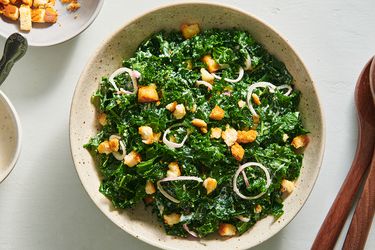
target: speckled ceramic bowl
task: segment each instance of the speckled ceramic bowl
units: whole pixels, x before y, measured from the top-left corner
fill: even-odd
[[[62,4],[60,0],[57,0],[55,7],[59,14],[57,23],[53,24],[33,23],[33,27],[30,32],[24,32],[19,30],[19,21],[11,21],[5,18],[0,15],[0,35],[6,38],[10,35],[16,32],[20,32],[28,41],[29,46],[49,46],[61,43],[70,39],[76,36],[85,30],[96,18],[105,0],[85,0],[77,1],[81,4],[81,8],[74,12],[70,12],[66,9],[67,5],[66,4]]]
[[[13,106],[3,92],[0,91],[0,183],[7,177],[14,167],[20,153],[21,143],[21,131],[20,122],[17,114]]]
[[[316,91],[309,73],[301,60],[285,39],[269,26],[252,15],[233,8],[214,4],[202,3],[185,3],[158,8],[124,25],[101,45],[87,65],[83,72],[76,88],[71,107],[70,128],[71,149],[77,171],[84,187],[99,209],[111,220],[126,232],[148,243],[164,249],[245,249],[256,245],[266,240],[278,232],[289,223],[302,207],[311,192],[320,169],[324,146],[324,125],[321,109]],[[185,23],[199,23],[203,29],[212,28],[237,28],[247,30],[274,55],[284,63],[295,79],[295,87],[303,93],[300,108],[304,123],[311,132],[310,137],[311,141],[305,152],[301,175],[296,184],[298,188],[284,201],[285,213],[277,222],[270,216],[260,221],[250,230],[241,236],[223,239],[216,235],[200,240],[184,239],[167,236],[155,217],[150,210],[145,210],[142,204],[133,209],[122,211],[113,208],[110,201],[98,191],[100,183],[100,177],[93,159],[89,153],[82,146],[92,136],[97,133],[98,126],[96,118],[96,111],[90,100],[93,93],[98,87],[101,77],[110,75],[113,71],[120,67],[123,58],[131,57],[137,47],[142,41],[153,33],[162,30],[179,29],[180,24]]]

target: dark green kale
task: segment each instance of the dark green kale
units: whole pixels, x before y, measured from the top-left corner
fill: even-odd
[[[189,236],[184,225],[202,237],[217,231],[222,223],[228,223],[235,226],[239,234],[243,234],[259,220],[269,215],[279,218],[283,213],[281,182],[284,178],[293,181],[298,178],[302,164],[303,155],[297,153],[291,145],[294,136],[308,134],[303,125],[298,108],[300,94],[296,89],[289,95],[278,89],[274,93],[268,88],[259,88],[253,91],[260,97],[261,105],[253,105],[260,118],[259,122],[255,121],[247,105],[240,107],[239,102],[246,102],[249,86],[254,83],[263,81],[270,82],[277,86],[285,85],[292,86],[293,79],[283,63],[270,54],[245,31],[209,29],[185,41],[179,32],[160,32],[153,35],[142,43],[132,57],[123,61],[123,66],[139,72],[138,86],[145,86],[155,84],[160,98],[159,102],[139,103],[136,94],[119,94],[107,77],[103,77],[99,88],[92,100],[99,112],[106,115],[106,122],[97,135],[92,138],[85,146],[97,160],[102,182],[99,191],[108,197],[116,208],[129,208],[144,200],[163,223],[167,234],[185,237]],[[241,145],[245,152],[243,159],[238,162],[232,155],[231,150],[221,138],[215,139],[211,138],[210,128],[216,127],[225,130],[227,126],[239,130],[256,129],[258,136],[254,142]],[[176,203],[167,198],[158,190],[152,194],[147,194],[145,188],[146,182],[156,183],[167,176],[168,166],[172,162],[177,162],[182,176],[195,176],[204,180],[210,177],[217,181],[217,187],[210,195],[200,181],[171,181],[161,183],[163,190],[181,202]],[[127,153],[134,151],[140,154],[142,161],[135,166],[130,167],[110,154],[100,154],[97,147],[112,135],[118,135],[125,146]],[[154,133],[162,134],[171,126],[180,123],[181,126],[173,127],[169,136],[180,143],[187,133],[188,137],[183,147],[174,149],[167,146],[160,140],[151,144],[147,144],[143,142],[138,130],[142,126],[151,127]],[[210,55],[220,66],[220,70],[216,74],[222,76],[221,80],[216,79],[210,92],[205,85],[197,86],[196,82],[201,79],[201,69],[207,66],[200,60],[206,55]],[[270,175],[271,182],[268,188],[266,175],[262,169],[255,167],[248,167],[245,171],[249,184],[240,176],[236,184],[242,194],[252,196],[265,192],[260,198],[246,200],[241,198],[234,191],[233,177],[240,165],[247,162],[258,162],[266,167]],[[184,105],[187,114],[178,121],[165,106],[174,102]],[[127,74],[121,74],[115,78],[116,87],[133,91],[132,78]],[[237,79],[239,68],[245,66],[245,61],[250,58],[252,66],[238,83],[227,82],[224,78]],[[222,120],[209,119],[210,112],[217,105],[224,109],[225,115]],[[190,124],[194,118],[205,120],[209,133],[205,133]],[[164,224],[164,216],[174,213],[180,216],[179,222],[173,225]]]

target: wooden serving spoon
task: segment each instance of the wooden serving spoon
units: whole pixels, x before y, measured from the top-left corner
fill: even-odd
[[[374,150],[371,164],[368,175],[366,179],[362,193],[358,202],[347,234],[344,242],[343,249],[347,250],[352,249],[364,249],[365,243],[367,239],[370,230],[374,215],[375,211],[375,150]],[[375,57],[374,57],[371,64],[370,71],[370,84],[375,110]]]
[[[359,189],[362,180],[369,166],[373,155],[375,140],[375,110],[371,94],[369,79],[369,75],[371,60],[370,60],[362,71],[357,82],[355,92],[355,102],[358,114],[359,132],[357,148],[354,160],[345,180],[341,187],[339,192],[328,213],[311,248],[313,250],[318,250],[333,249],[338,238],[352,206],[355,196]]]

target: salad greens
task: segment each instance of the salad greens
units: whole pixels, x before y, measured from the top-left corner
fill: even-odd
[[[283,63],[270,54],[245,31],[233,29],[227,30],[209,29],[187,39],[178,31],[156,33],[142,43],[132,58],[123,60],[123,67],[129,70],[110,77],[103,77],[99,88],[92,99],[99,112],[99,122],[103,125],[99,133],[84,145],[97,159],[102,181],[99,191],[109,198],[115,207],[123,209],[129,208],[142,201],[158,216],[167,234],[185,237],[192,235],[200,237],[216,232],[224,236],[244,233],[259,220],[269,215],[279,218],[283,213],[283,192],[291,192],[294,180],[299,177],[303,155],[296,152],[295,148],[305,146],[307,132],[304,128],[297,108],[301,93],[292,89],[293,79]],[[234,184],[233,179],[240,165],[248,162],[261,163],[267,171],[256,166],[245,167]],[[247,142],[241,142],[238,136],[252,130],[256,137]],[[217,105],[224,111],[224,117],[214,118],[211,113]],[[274,84],[255,88],[249,94],[249,87],[259,81]],[[207,73],[215,78],[206,84],[196,85]],[[236,187],[245,198],[263,194],[257,199],[244,199],[235,191]],[[203,120],[206,125],[200,127],[191,122],[195,119]],[[230,130],[235,134],[234,141],[228,142],[231,136],[222,134]],[[201,69],[209,69],[212,62],[220,69],[209,72]],[[232,79],[240,78],[242,68],[244,74],[237,82]],[[181,147],[174,146],[185,139]],[[213,127],[219,131],[215,138]],[[201,59],[208,55],[211,61]],[[255,114],[250,110],[249,105],[254,108]],[[177,119],[179,113],[182,118]]]

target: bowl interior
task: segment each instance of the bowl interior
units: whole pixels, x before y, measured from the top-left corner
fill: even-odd
[[[10,102],[6,96],[0,91],[0,182],[4,180],[8,175],[11,171],[15,165],[17,159],[20,152],[20,125],[18,117],[15,110]]]
[[[256,18],[239,10],[214,4],[198,3],[187,3],[163,7],[151,12],[125,25],[102,45],[93,56],[82,73],[74,95],[71,109],[70,128],[71,149],[78,174],[85,188],[92,199],[104,214],[125,231],[142,240],[165,249],[216,249],[242,249],[252,247],[269,238],[283,228],[297,213],[303,205],[311,191],[317,177],[322,159],[324,144],[324,129],[321,111],[317,94],[310,76],[302,62],[288,43],[271,28]],[[305,126],[311,131],[310,137],[311,141],[305,153],[301,175],[296,184],[297,188],[284,202],[284,214],[277,222],[270,216],[260,221],[250,230],[240,237],[236,237],[224,240],[215,235],[203,240],[179,239],[165,235],[164,231],[151,212],[144,209],[142,203],[136,208],[124,211],[114,209],[110,201],[99,192],[100,178],[93,159],[89,153],[82,147],[97,131],[98,127],[95,108],[90,102],[90,97],[97,88],[102,76],[107,76],[121,66],[121,62],[124,57],[130,57],[141,42],[153,33],[162,30],[178,29],[181,23],[199,23],[202,29],[213,28],[236,28],[246,30],[259,42],[286,65],[290,73],[294,76],[296,88],[302,92],[302,99],[300,105],[300,109]]]
[[[77,35],[90,25],[97,15],[104,1],[102,0],[87,0],[83,1],[79,1],[82,7],[75,12],[70,12],[66,10],[67,5],[63,5],[60,1],[56,1],[55,7],[59,14],[57,23],[53,24],[39,24],[33,23],[33,27],[30,32],[23,32],[19,30],[19,21],[11,21],[1,16],[0,19],[0,34],[5,38],[15,32],[19,32],[26,37],[30,46],[48,46],[60,43],[70,39]]]

